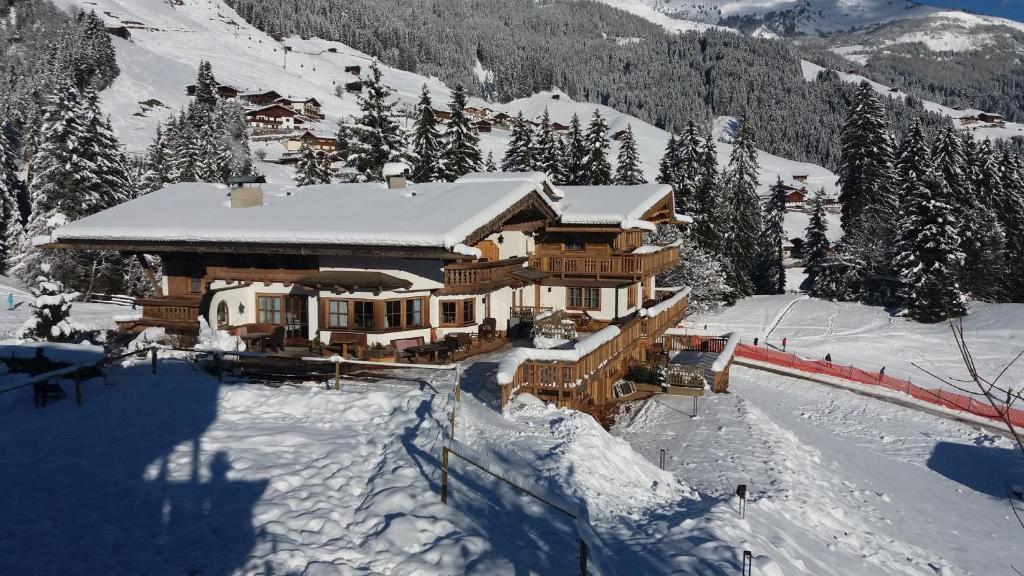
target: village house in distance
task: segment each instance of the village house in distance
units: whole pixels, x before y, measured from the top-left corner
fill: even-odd
[[[403,165],[388,165],[384,183],[334,184],[300,187],[263,185],[258,179],[238,179],[229,184],[179,183],[56,229],[47,248],[109,250],[161,257],[163,277],[154,287],[155,297],[140,300],[142,317],[123,326],[158,326],[188,338],[197,336],[200,316],[217,329],[270,334],[265,346],[277,352],[293,346],[305,354],[321,344],[359,357],[384,347],[398,354],[408,346],[455,341],[466,348],[519,335],[537,322],[567,323],[580,332],[610,335],[635,324],[629,344],[676,325],[686,312],[686,293],[656,287],[655,276],[679,262],[677,246],[645,245],[642,237],[658,223],[679,222],[669,185],[554,187],[542,173],[474,173],[452,182],[407,184]],[[593,391],[553,390],[562,405],[612,397],[613,375],[610,370]]]

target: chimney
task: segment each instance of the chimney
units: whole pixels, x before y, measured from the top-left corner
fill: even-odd
[[[384,181],[389,189],[404,189],[407,185],[407,177],[411,171],[411,167],[407,164],[403,162],[390,162],[385,164],[382,170],[382,174]]]
[[[263,193],[260,185],[266,182],[264,176],[242,176],[230,178],[228,182],[231,208],[244,208],[258,206],[262,206],[264,203]]]

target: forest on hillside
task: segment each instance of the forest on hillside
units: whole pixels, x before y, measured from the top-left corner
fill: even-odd
[[[226,0],[243,18],[266,32],[338,40],[381,59],[384,63],[421,74],[437,76],[450,85],[464,85],[469,93],[504,101],[556,87],[578,100],[604,104],[677,133],[691,120],[706,126],[715,115],[746,116],[757,134],[759,147],[774,154],[835,169],[838,161],[838,134],[854,89],[830,76],[813,83],[803,80],[797,49],[786,41],[757,39],[726,32],[674,35],[645,20],[597,2],[556,0],[471,0],[447,2],[428,0],[297,0],[285,3],[266,0]],[[896,132],[902,132],[924,111],[891,101]],[[804,47],[802,52],[820,54],[822,63],[832,63],[836,56]],[[477,62],[492,74],[481,83],[474,70]],[[943,120],[924,118],[925,125],[935,125]]]

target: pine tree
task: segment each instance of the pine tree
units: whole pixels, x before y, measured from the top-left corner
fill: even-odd
[[[875,216],[875,221],[886,222],[895,210],[897,202],[893,187],[894,178],[892,145],[885,118],[885,111],[874,90],[867,82],[863,82],[856,92],[848,118],[840,133],[841,155],[838,173],[841,190],[839,199],[842,206],[841,226],[847,234],[858,228],[865,229],[865,219],[868,214]],[[865,230],[868,235],[872,230]]]
[[[949,190],[940,176],[928,173],[923,181],[918,180],[915,170],[909,170],[901,190],[901,214],[896,265],[905,286],[905,306],[911,317],[923,322],[935,322],[965,314],[966,310],[957,280],[957,273],[963,262],[963,254],[960,250],[960,240],[957,234],[951,208],[947,202]]]
[[[587,155],[587,148],[578,115],[574,113],[565,143],[566,149],[562,155],[563,160],[566,185],[581,185],[587,182],[585,162]]]
[[[673,167],[674,177],[673,186],[675,195],[676,209],[682,213],[690,213],[694,206],[696,191],[699,184],[699,175],[701,156],[701,144],[696,125],[693,121],[689,121],[686,129],[677,142],[677,148],[674,154],[674,163]]]
[[[717,308],[723,304],[732,300],[731,289],[727,282],[726,269],[716,255],[699,247],[689,233],[669,224],[659,224],[655,232],[646,235],[644,241],[649,244],[666,244],[672,242],[677,243],[679,248],[679,260],[677,265],[660,275],[657,280],[659,285],[676,286],[687,286],[691,287],[690,302],[690,310],[694,313],[704,313]]]
[[[856,284],[857,279],[856,264],[846,255],[841,252],[837,252],[828,256],[822,263],[808,292],[811,296],[828,300],[839,301],[847,301],[852,300],[854,295],[853,288]]]
[[[608,126],[598,109],[594,111],[594,115],[588,127],[585,137],[586,154],[583,163],[583,184],[596,185],[608,185],[612,183],[612,170],[608,157],[609,150],[608,133]]]
[[[467,103],[467,97],[463,85],[457,85],[453,91],[450,106],[452,116],[447,126],[444,137],[444,149],[442,155],[442,163],[445,172],[444,179],[453,181],[471,172],[480,171],[482,163],[482,156],[479,145],[479,133],[474,129],[464,111]]]
[[[20,247],[20,237],[22,233],[22,225],[17,197],[22,185],[19,178],[15,154],[12,144],[7,136],[9,127],[5,121],[0,123],[0,273],[5,273],[11,265]]]
[[[925,138],[920,121],[914,124],[901,143],[896,162],[896,173],[900,182],[906,182],[912,173],[919,182],[923,182],[927,175],[932,172],[933,167],[932,158],[932,153]]]
[[[297,186],[302,187],[321,183],[320,165],[315,152],[309,144],[304,141],[300,148],[299,159],[296,165],[295,181]]]
[[[217,84],[212,71],[212,67],[209,61],[201,60],[199,65],[195,93],[195,103],[210,110],[216,106],[218,97],[216,92]]]
[[[99,181],[98,197],[96,205],[84,207],[91,214],[135,198],[138,194],[129,172],[127,158],[115,136],[109,121],[102,113],[97,92],[90,87],[85,93],[80,114],[87,120],[86,128],[88,139],[91,145],[80,151],[95,165],[97,177]]]
[[[830,244],[827,235],[827,220],[823,202],[824,189],[822,189],[809,201],[810,215],[809,223],[805,231],[805,240],[803,248],[804,264],[807,276],[801,287],[806,291],[810,291],[823,267],[829,255]]]
[[[522,113],[520,111],[514,121],[508,146],[502,161],[501,168],[503,172],[532,172],[535,166],[533,137],[531,125],[524,120]]]
[[[670,137],[666,145],[665,151],[659,163],[659,172],[656,181],[661,184],[668,184],[674,187],[676,178],[676,168],[678,164],[678,146],[676,138],[674,134],[670,133]]]
[[[494,159],[493,151],[489,151],[485,163],[484,170],[487,172],[497,172],[498,168]]]
[[[757,267],[756,285],[758,294],[781,294],[785,292],[786,284],[785,271],[783,265],[782,245],[785,239],[784,221],[786,213],[786,188],[779,177],[776,184],[772,186],[770,196],[765,206],[762,226],[759,242],[759,261]]]
[[[637,145],[630,125],[628,125],[620,142],[620,148],[618,154],[614,183],[620,185],[629,185],[646,184],[647,182],[643,175]]]
[[[59,281],[50,278],[51,267],[50,263],[42,263],[39,268],[39,274],[35,279],[32,291],[35,298],[30,304],[33,314],[23,325],[21,333],[22,338],[34,340],[53,341],[66,341],[72,338],[76,332],[69,319],[73,300],[78,294],[66,293],[63,284]]]
[[[536,140],[536,151],[535,155],[536,169],[546,173],[555,184],[561,184],[563,172],[562,167],[561,143],[559,138],[552,128],[548,110],[546,107],[541,118]]]
[[[441,134],[438,128],[429,91],[425,83],[422,88],[421,95],[417,108],[417,114],[412,137],[412,157],[414,165],[411,177],[414,182],[429,182],[439,180],[443,172],[440,162],[441,148]]]
[[[1003,189],[1000,202],[999,218],[1005,234],[1004,269],[1008,272],[1005,276],[1004,289],[1007,299],[1012,302],[1024,302],[1024,165],[1019,157],[1007,151],[1003,154],[1000,164],[1000,175]]]
[[[144,170],[140,184],[140,193],[149,193],[164,187],[170,183],[169,172],[169,162],[167,146],[162,125],[158,125],[153,141],[148,147],[143,163]]]
[[[395,104],[392,98],[395,90],[381,82],[381,73],[378,63],[374,61],[370,69],[370,75],[362,79],[363,90],[358,99],[361,114],[352,128],[349,155],[347,163],[357,171],[363,181],[381,181],[384,163],[397,162],[406,160],[405,153],[407,147],[404,136],[393,111]]]
[[[722,188],[728,213],[728,222],[722,222],[726,228],[723,240],[723,254],[730,261],[729,282],[738,298],[753,295],[758,257],[758,240],[761,230],[761,209],[756,190],[759,171],[753,133],[749,123],[744,119],[736,139],[725,174]]]
[[[950,191],[950,202],[958,227],[958,233],[961,239],[961,250],[965,256],[965,263],[959,274],[960,284],[965,291],[979,298],[987,299],[995,297],[992,287],[992,274],[1000,275],[1001,271],[990,269],[993,251],[1001,254],[1003,242],[1001,227],[992,228],[991,223],[996,222],[995,216],[976,197],[972,189],[972,179],[968,172],[974,169],[968,165],[962,140],[953,124],[947,124],[939,135],[932,149],[932,163],[935,169],[942,177]]]
[[[709,134],[705,139],[701,149],[698,182],[694,197],[694,207],[688,215],[694,218],[693,231],[696,242],[702,249],[717,255],[722,254],[722,243],[724,228],[727,218],[722,209],[720,198],[720,184],[717,154],[714,138]]]

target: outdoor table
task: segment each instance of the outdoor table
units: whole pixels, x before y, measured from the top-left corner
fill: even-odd
[[[429,354],[432,360],[436,362],[438,361],[438,357],[442,352],[446,353],[449,351],[449,347],[443,343],[435,343],[417,346],[413,346],[406,348],[406,351],[412,353],[412,362],[415,363],[418,356],[422,354]]]
[[[239,336],[247,345],[247,349],[253,344],[262,351],[263,348],[263,341],[271,336],[271,333],[254,331]]]

